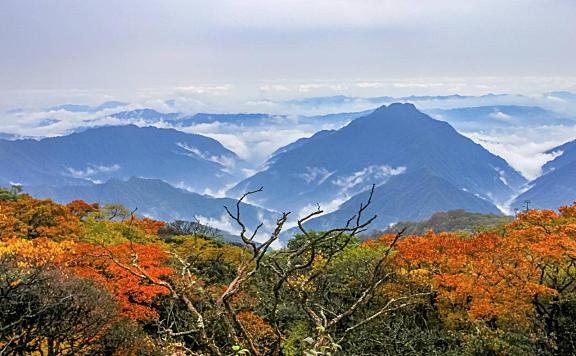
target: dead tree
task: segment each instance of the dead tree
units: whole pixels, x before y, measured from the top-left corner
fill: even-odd
[[[350,243],[360,233],[364,231],[376,219],[376,215],[365,218],[366,210],[372,201],[375,186],[371,187],[367,201],[360,206],[356,214],[349,219],[343,227],[336,228],[317,234],[311,234],[305,227],[305,223],[324,212],[319,208],[296,222],[305,242],[298,246],[284,249],[274,254],[269,253],[271,245],[278,240],[291,212],[283,212],[277,220],[273,229],[265,240],[257,242],[256,238],[264,225],[261,223],[250,233],[242,219],[241,208],[247,197],[262,191],[262,188],[245,193],[237,202],[233,209],[225,207],[227,214],[240,228],[240,237],[248,256],[237,268],[235,276],[219,297],[212,301],[212,308],[224,317],[229,337],[239,346],[243,339],[252,355],[262,355],[253,338],[238,319],[237,314],[230,302],[239,292],[263,267],[271,270],[274,277],[271,287],[273,303],[271,317],[271,323],[276,336],[270,354],[278,356],[281,352],[281,342],[284,336],[277,319],[277,313],[283,291],[288,290],[297,296],[297,302],[316,328],[312,347],[317,350],[325,346],[329,340],[334,340],[332,333],[335,328],[362,308],[375,292],[390,276],[383,271],[388,262],[390,253],[403,232],[398,233],[381,258],[376,262],[371,275],[371,281],[358,298],[342,312],[327,317],[322,309],[310,303],[309,296],[303,286],[315,280]],[[181,301],[185,306],[189,316],[195,321],[191,329],[183,331],[172,330],[170,324],[161,332],[171,336],[195,335],[204,351],[214,355],[220,355],[224,353],[207,332],[206,319],[185,293],[186,288],[198,288],[193,282],[186,285],[178,285],[171,281],[155,279],[148,275],[138,264],[138,257],[135,252],[131,264],[122,263],[111,254],[110,258],[119,266],[150,283],[162,286],[168,290],[173,298]],[[381,309],[362,321],[348,327],[337,342],[341,342],[346,334],[391,311],[407,305],[416,295],[389,300]],[[332,247],[323,253],[326,260],[323,268],[311,273],[300,286],[290,282],[290,277],[310,267],[322,248],[328,244]],[[174,256],[181,266],[181,275],[191,277],[190,265],[178,256]]]
[[[357,235],[365,231],[370,224],[376,219],[376,215],[365,218],[366,210],[372,202],[375,186],[371,187],[367,201],[361,204],[356,214],[349,219],[343,227],[334,228],[319,234],[312,234],[305,228],[305,223],[311,219],[323,213],[320,207],[297,222],[299,230],[304,238],[304,243],[291,249],[284,250],[266,260],[266,266],[272,270],[276,277],[273,292],[272,320],[276,334],[274,354],[280,354],[280,344],[284,336],[278,323],[277,316],[278,307],[281,302],[281,290],[286,289],[292,291],[297,298],[298,303],[315,327],[316,333],[313,338],[312,348],[316,351],[326,348],[329,339],[334,343],[342,342],[346,334],[391,311],[408,305],[416,296],[405,297],[390,300],[380,309],[366,319],[347,328],[340,338],[336,340],[331,334],[334,329],[364,306],[374,293],[391,275],[384,273],[384,268],[388,262],[390,253],[404,231],[399,231],[372,270],[370,282],[357,299],[342,312],[333,314],[329,318],[322,307],[311,303],[306,287],[322,274],[323,272]],[[322,267],[307,276],[305,280],[298,283],[291,283],[290,278],[298,273],[311,267],[323,246],[331,244],[331,249],[322,252],[325,261]]]

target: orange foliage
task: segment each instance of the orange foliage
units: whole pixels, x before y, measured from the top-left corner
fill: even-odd
[[[76,216],[80,219],[83,219],[91,213],[98,211],[100,207],[98,203],[89,204],[81,200],[74,200],[66,205],[70,212],[72,214]]]
[[[165,222],[155,220],[147,218],[139,219],[133,216],[125,223],[136,226],[142,230],[149,235],[157,235],[159,230],[165,225]]]
[[[246,330],[248,334],[252,337],[257,344],[270,346],[274,341],[275,334],[273,328],[261,317],[254,313],[250,311],[240,311],[236,316],[237,320],[241,323]],[[269,350],[267,347],[265,350]]]
[[[102,284],[117,300],[123,315],[135,320],[152,320],[157,318],[158,314],[154,307],[155,297],[169,294],[169,289],[153,284],[128,270],[122,266],[130,267],[137,273],[144,273],[155,281],[174,273],[173,269],[162,265],[169,256],[156,245],[152,244],[145,245],[125,243],[106,247],[97,246],[89,244],[78,244],[74,252],[69,258],[67,264],[70,269],[80,276],[92,279]],[[138,264],[140,270],[134,267],[134,263]]]
[[[6,239],[15,238],[15,237],[28,239],[41,238],[46,238],[58,241],[69,240],[76,240],[80,232],[80,222],[78,217],[74,215],[64,206],[58,204],[50,200],[37,200],[27,195],[22,195],[17,199],[0,201],[0,239]]]
[[[427,283],[437,294],[438,306],[448,322],[459,323],[467,320],[506,321],[517,323],[527,323],[536,312],[535,302],[556,296],[575,281],[576,275],[573,265],[576,254],[576,206],[560,208],[560,215],[548,210],[523,213],[511,224],[507,226],[505,234],[483,233],[470,237],[464,237],[451,233],[429,233],[424,236],[409,236],[397,243],[398,261],[411,274],[418,277],[420,283]],[[388,241],[391,236],[382,236],[382,240]],[[373,242],[364,245],[372,246]]]
[[[75,244],[70,241],[57,242],[46,238],[40,238],[32,240],[28,240],[19,238],[5,239],[0,241],[0,259],[12,258],[16,261],[19,268],[23,271],[28,268],[39,267],[49,264],[59,262],[62,256],[73,251]]]

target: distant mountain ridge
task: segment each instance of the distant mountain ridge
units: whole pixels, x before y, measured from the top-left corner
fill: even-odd
[[[501,215],[500,210],[490,202],[456,187],[446,180],[425,169],[394,176],[388,182],[377,187],[374,192],[372,203],[364,213],[364,218],[368,218],[373,215],[377,215],[377,219],[369,226],[369,230],[385,230],[390,226],[401,221],[420,221],[430,218],[434,213],[462,209],[468,212]],[[313,230],[327,230],[343,224],[358,212],[361,204],[366,204],[370,193],[366,191],[352,197],[341,205],[338,210],[318,217],[305,224],[306,228]]]
[[[446,121],[460,130],[488,130],[494,128],[547,125],[560,125],[571,126],[576,124],[576,119],[566,117],[554,112],[535,106],[505,105],[491,105],[489,106],[465,107],[459,108],[426,110],[430,115],[439,120]]]
[[[562,206],[570,205],[576,201],[576,140],[574,140],[549,150],[547,153],[556,153],[560,155],[543,166],[543,175],[528,184],[529,189],[517,197],[512,204],[512,208],[522,208],[527,200],[530,202],[529,207],[540,209],[557,209]]]
[[[51,107],[46,110],[51,111],[57,111],[62,110],[71,112],[96,113],[105,110],[110,109],[114,109],[129,105],[127,103],[116,101],[109,101],[101,104],[92,106],[93,105],[79,104],[64,104]]]
[[[176,127],[185,128],[197,125],[215,123],[229,124],[239,126],[254,126],[270,124],[280,124],[285,122],[300,123],[315,123],[320,124],[325,123],[346,122],[371,112],[371,110],[358,112],[347,112],[343,113],[311,116],[303,116],[283,115],[259,113],[199,113],[191,115],[186,115],[174,112],[161,112],[148,108],[118,112],[110,116],[128,122],[141,122],[147,124],[167,123]]]
[[[430,96],[418,96],[414,95],[401,97],[386,96],[368,97],[355,97],[343,95],[327,96],[312,97],[300,99],[287,100],[286,103],[295,105],[314,106],[335,105],[339,105],[359,100],[370,102],[377,105],[388,104],[396,102],[428,101],[431,100],[449,100],[458,99],[477,98],[473,96],[465,96],[457,94],[450,95]],[[492,97],[497,96],[494,94],[489,94],[479,97]]]
[[[214,191],[221,189],[235,180],[234,172],[243,162],[232,152],[213,139],[199,135],[185,133],[171,129],[164,129],[127,125],[95,128],[66,136],[35,140],[0,141],[0,180],[28,185],[53,185],[76,184],[93,181],[105,181],[111,178],[125,179],[133,176],[162,179],[175,185],[182,185],[196,191],[202,192],[208,189]]]
[[[228,218],[223,206],[233,208],[237,200],[226,198],[215,198],[176,188],[160,180],[153,179],[130,178],[125,181],[113,179],[101,184],[71,185],[54,187],[45,185],[41,186],[28,186],[24,188],[26,192],[37,198],[49,198],[61,203],[67,203],[74,200],[81,199],[87,202],[104,204],[119,203],[131,210],[137,208],[137,214],[164,221],[184,220],[193,221],[197,219],[200,223],[232,233],[238,229],[235,223]],[[277,214],[268,210],[242,203],[242,221],[252,229],[262,221],[274,221]]]

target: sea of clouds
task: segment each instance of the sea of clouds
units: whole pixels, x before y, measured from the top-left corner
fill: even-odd
[[[145,108],[150,108],[164,113],[175,112],[184,116],[196,113],[269,113],[272,118],[258,125],[219,122],[202,123],[178,129],[214,138],[250,163],[244,174],[249,175],[262,168],[271,154],[279,148],[304,137],[308,137],[321,130],[338,129],[348,122],[340,120],[307,121],[301,118],[318,115],[365,111],[397,101],[412,102],[421,110],[426,111],[437,109],[502,105],[536,106],[557,113],[560,118],[576,119],[576,94],[568,92],[551,92],[543,94],[519,95],[508,94],[502,95],[436,96],[432,95],[410,96],[382,96],[375,95],[393,87],[407,93],[411,90],[446,88],[473,85],[454,82],[413,82],[409,81],[391,82],[374,82],[359,81],[345,84],[325,82],[299,83],[268,83],[257,87],[257,99],[238,96],[238,88],[229,84],[224,84],[180,87],[170,92],[156,91],[140,95],[120,105],[100,110],[68,111],[64,101],[54,102],[50,105],[31,107],[4,107],[0,113],[0,138],[40,138],[64,135],[94,127],[131,124],[142,126],[173,127],[172,123],[163,121],[151,122],[140,119],[125,120],[112,117],[115,113]],[[560,153],[545,153],[562,143],[576,139],[576,120],[573,125],[535,124],[527,122],[505,127],[494,127],[489,124],[463,128],[454,125],[460,132],[506,160],[527,178],[532,179],[540,175],[542,165]],[[349,93],[352,86],[360,94],[369,92],[372,96],[336,95],[313,96],[320,93],[336,94],[342,91]],[[92,101],[92,109],[97,108],[101,102]],[[501,114],[500,121],[509,119]],[[102,98],[112,100],[110,96],[96,98]]]

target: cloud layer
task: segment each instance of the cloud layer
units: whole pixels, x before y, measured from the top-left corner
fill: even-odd
[[[384,78],[479,77],[524,77],[528,76],[563,77],[576,75],[572,60],[576,56],[573,35],[576,31],[576,7],[571,0],[437,0],[431,1],[409,0],[210,0],[126,0],[121,2],[110,0],[2,0],[0,4],[0,40],[5,55],[0,57],[0,91],[49,89],[67,90],[105,88],[131,91],[147,88],[158,90],[167,87],[205,93],[206,87],[199,88],[197,82],[207,82],[212,91],[226,92],[228,83],[272,80],[360,80],[365,84]],[[303,85],[302,91],[314,89]]]
[[[61,107],[56,110],[38,108],[0,112],[0,133],[26,137],[40,137],[61,135],[95,126],[133,124],[143,126],[151,124],[143,119],[119,119],[112,116],[116,112],[150,107],[163,112],[179,112],[186,116],[196,112],[262,112],[274,115],[264,123],[253,125],[219,122],[200,123],[181,129],[187,132],[201,134],[216,139],[250,163],[247,167],[241,167],[247,176],[260,168],[272,152],[303,137],[308,137],[320,130],[340,128],[346,120],[301,120],[299,115],[310,115],[360,111],[374,108],[383,102],[399,100],[413,100],[420,110],[428,110],[489,105],[510,105],[539,106],[557,113],[560,118],[569,118],[576,123],[576,95],[565,92],[556,92],[534,95],[510,95],[470,97],[455,97],[388,98],[348,96],[314,98],[309,95],[327,89],[330,93],[339,94],[337,87],[344,91],[354,89],[380,91],[400,83],[409,87],[422,86],[438,87],[459,84],[450,80],[440,81],[429,81],[423,80],[411,82],[406,80],[399,82],[346,82],[338,84],[329,82],[290,82],[261,85],[268,93],[280,93],[280,99],[259,102],[251,98],[242,101],[235,95],[236,87],[232,85],[213,86],[209,85],[181,88],[166,92],[150,92],[131,104],[113,108],[105,108],[97,112],[71,112]],[[508,124],[496,127],[480,122],[470,126],[455,124],[460,131],[492,152],[502,157],[529,179],[537,177],[540,173],[540,167],[555,156],[543,152],[565,142],[576,139],[576,127],[566,124],[535,124],[496,110],[487,116],[497,123]],[[311,180],[325,179],[332,173],[317,167],[311,167],[305,178]],[[307,94],[301,99],[284,101],[283,97],[301,98],[300,90],[305,90]],[[168,122],[157,122],[152,124],[159,127],[172,127]],[[222,157],[210,157],[215,161],[226,164]],[[60,102],[45,103],[43,107],[64,103]],[[203,155],[190,148],[190,154]],[[278,113],[286,113],[289,115],[273,116]],[[479,85],[469,81],[468,86]]]

